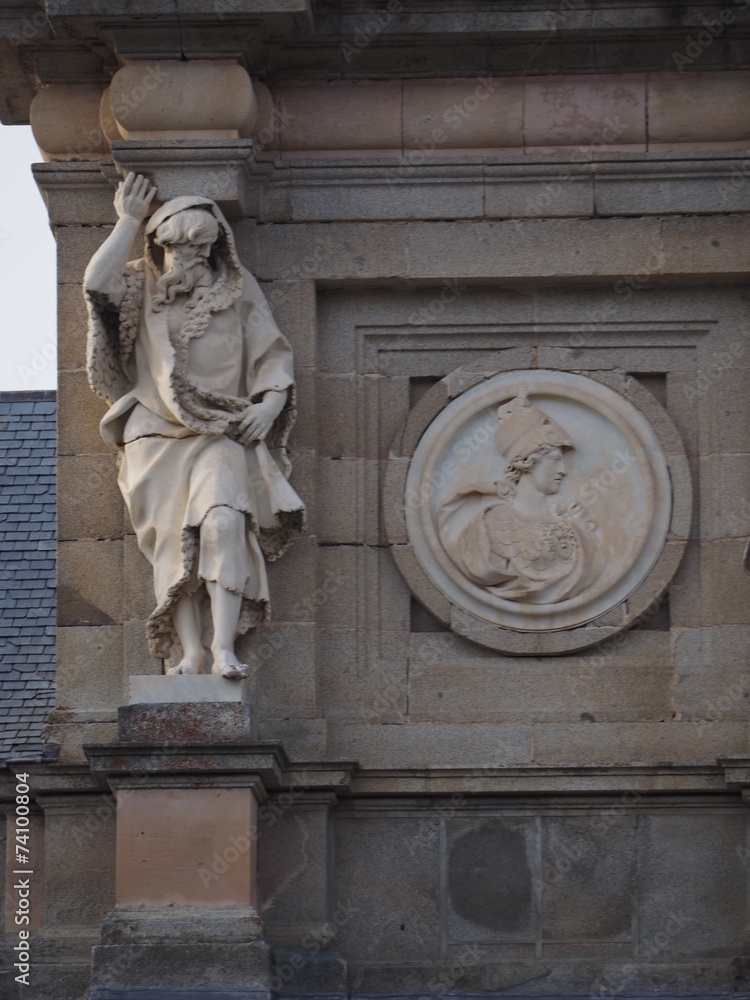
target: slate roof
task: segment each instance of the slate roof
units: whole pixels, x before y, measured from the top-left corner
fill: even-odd
[[[42,752],[41,735],[45,717],[54,704],[55,641],[56,460],[56,392],[0,392],[0,759],[41,759]]]

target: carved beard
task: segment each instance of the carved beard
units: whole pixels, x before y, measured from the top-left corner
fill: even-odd
[[[159,311],[162,305],[172,303],[177,295],[181,293],[189,293],[200,287],[210,287],[213,282],[212,272],[205,259],[200,258],[186,265],[178,262],[157,281],[157,290],[152,303],[153,311]]]

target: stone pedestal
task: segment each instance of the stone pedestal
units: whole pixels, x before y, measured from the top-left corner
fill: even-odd
[[[261,1000],[270,996],[268,946],[261,940],[261,922],[253,908],[240,906],[224,907],[183,907],[178,909],[168,906],[145,909],[118,907],[106,920],[102,929],[102,943],[93,949],[93,982],[91,1000],[197,1000]]]
[[[116,798],[116,852],[115,907],[103,923],[101,941],[93,950],[92,1000],[168,997],[172,1000],[216,996],[247,1000],[270,996],[270,962],[257,909],[257,804],[265,799],[274,752],[253,756],[250,742],[254,732],[248,685],[210,676],[180,677],[131,677],[130,704],[119,709],[117,745],[89,748],[93,769],[106,779]]]

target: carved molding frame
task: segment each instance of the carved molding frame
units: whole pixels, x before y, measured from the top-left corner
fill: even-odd
[[[654,565],[623,603],[584,625],[557,631],[517,631],[490,623],[457,606],[431,581],[418,559],[407,531],[404,504],[384,504],[385,531],[397,566],[412,593],[431,613],[455,633],[481,645],[511,655],[556,655],[574,652],[599,644],[628,629],[654,611],[669,588],[682,559],[690,532],[693,507],[692,487],[688,461],[680,436],[670,417],[654,396],[633,377],[617,371],[577,372],[607,386],[624,397],[649,421],[662,449],[667,465],[672,493],[672,506],[669,527],[663,547]],[[522,364],[488,372],[485,365],[456,369],[431,388],[411,411],[393,443],[385,475],[384,495],[403,497],[409,465],[422,435],[438,414],[454,399],[470,388],[496,375],[527,367]]]

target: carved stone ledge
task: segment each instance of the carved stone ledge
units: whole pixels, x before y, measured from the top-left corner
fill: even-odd
[[[47,206],[51,225],[91,225],[114,224],[117,217],[112,204],[112,187],[103,175],[97,162],[74,162],[37,163],[32,166],[33,176]]]
[[[724,778],[728,786],[742,786],[742,791],[743,799],[750,804],[750,757],[744,756],[734,756],[730,757],[719,758],[718,762],[722,769],[724,774]]]
[[[250,183],[253,176],[264,173],[263,166],[256,170],[255,147],[251,139],[216,139],[174,140],[147,140],[113,141],[112,146],[112,160],[102,162],[102,172],[113,184],[131,171],[144,174],[157,186],[159,201],[164,202],[180,196],[197,192],[215,201],[227,217],[234,218],[257,215],[258,195]]]
[[[745,152],[691,151],[664,153],[598,153],[585,160],[571,152],[538,156],[507,156],[488,150],[481,156],[456,149],[419,157],[419,151],[405,149],[401,155],[354,156],[350,150],[331,150],[314,155],[284,151],[264,196],[262,222],[319,222],[352,220],[354,204],[360,221],[411,220],[417,203],[421,219],[496,219],[521,220],[564,219],[721,213],[749,213],[750,207],[747,185],[750,163]]]
[[[465,768],[433,767],[426,769],[364,769],[353,777],[351,792],[353,796],[402,795],[448,795],[458,793],[503,796],[566,796],[565,803],[572,808],[592,795],[623,795],[622,803],[636,808],[643,795],[655,799],[676,794],[703,796],[707,793],[724,796],[735,791],[725,769],[719,764],[691,765],[633,765],[628,766],[609,766],[583,765]],[[357,808],[365,808],[367,800],[357,799]],[[549,805],[554,808],[563,808],[562,804],[557,799]],[[701,800],[708,806],[709,797]]]
[[[84,749],[89,760],[92,773],[101,784],[118,776],[135,783],[152,782],[163,785],[167,777],[176,784],[188,783],[199,784],[202,776],[210,783],[228,785],[238,782],[250,783],[252,775],[258,776],[267,789],[289,788],[295,786],[321,790],[346,790],[357,767],[356,761],[339,759],[290,762],[281,744],[274,742],[190,742],[185,740],[178,746],[171,743],[130,743],[87,745]]]

